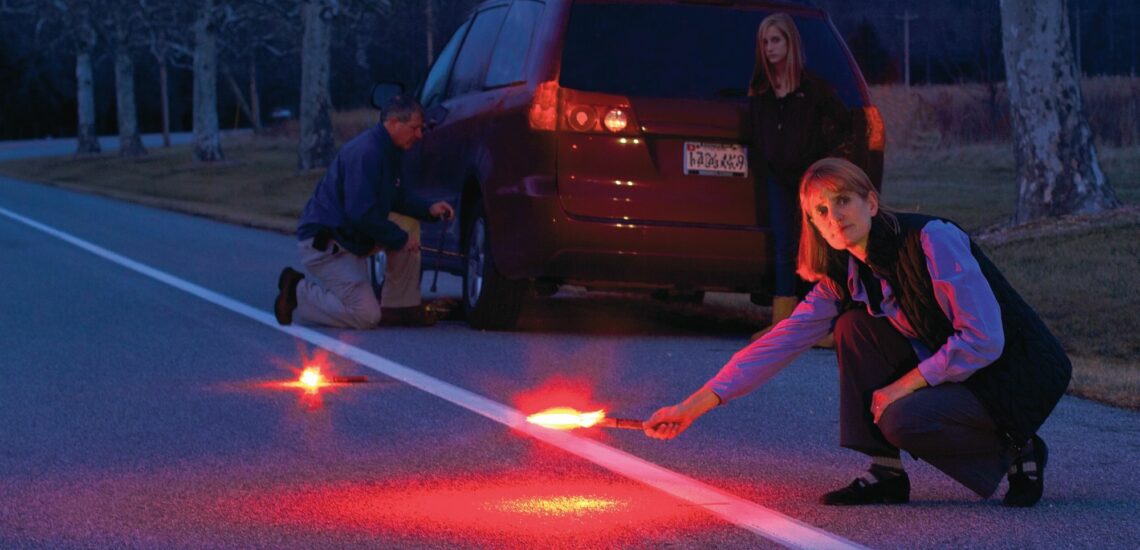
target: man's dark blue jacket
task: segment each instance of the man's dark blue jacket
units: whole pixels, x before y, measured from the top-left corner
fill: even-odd
[[[345,144],[338,153],[303,210],[297,230],[298,239],[303,240],[315,237],[324,230],[330,232],[340,246],[358,256],[367,256],[377,245],[386,249],[398,249],[404,246],[409,234],[387,218],[391,211],[423,220],[431,219],[429,202],[412,194],[399,184],[403,151],[395,146],[386,128],[380,123]]]

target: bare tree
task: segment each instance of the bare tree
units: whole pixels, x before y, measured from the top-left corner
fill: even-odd
[[[0,2],[0,14],[25,18],[35,30],[36,45],[46,51],[63,50],[74,56],[75,63],[77,118],[77,144],[76,155],[99,154],[101,150],[96,131],[96,119],[94,95],[93,58],[99,38],[93,19],[92,0],[14,0]]]
[[[198,161],[210,162],[223,160],[224,156],[221,145],[217,111],[217,36],[222,14],[213,0],[201,0],[196,21],[194,25],[193,84],[193,158]]]
[[[299,5],[268,0],[256,0],[236,4],[220,37],[224,60],[218,64],[241,110],[247,117],[255,134],[260,134],[263,128],[261,118],[260,99],[258,81],[258,59],[266,55],[281,58],[291,51],[297,52],[295,38],[300,26],[298,21]],[[239,82],[239,67],[243,69],[248,80],[248,99]]]
[[[1099,165],[1095,146],[1085,113],[1072,50],[1065,0],[1000,0],[1001,17],[1003,22],[1003,47],[1012,114],[1019,191],[1014,217],[1014,223],[1024,223],[1035,219],[1077,213],[1093,213],[1120,206],[1119,201]]]
[[[426,66],[431,66],[434,60],[434,43],[433,0],[424,0],[425,31],[426,61]]]
[[[142,143],[138,122],[137,108],[135,96],[134,65],[131,53],[133,42],[137,37],[136,29],[139,23],[138,12],[124,0],[111,0],[102,5],[108,18],[103,22],[104,30],[109,37],[113,48],[116,97],[116,110],[120,143],[119,156],[132,158],[146,155],[147,151]]]
[[[146,47],[157,65],[161,112],[161,123],[163,148],[170,148],[170,113],[169,70],[172,65],[179,66],[176,60],[189,57],[189,51],[184,44],[183,30],[193,21],[194,13],[189,5],[178,2],[168,2],[149,0],[136,0],[136,8],[141,15],[142,33]]]
[[[77,132],[77,144],[76,155],[98,154],[102,151],[97,137],[94,91],[94,81],[92,63],[92,53],[97,42],[97,34],[91,24],[89,6],[87,2],[81,2],[82,6],[76,6],[76,11],[72,13],[72,23],[73,41],[76,58]]]
[[[339,4],[337,0],[302,0],[302,19],[304,28],[301,53],[302,69],[300,112],[300,132],[298,148],[298,170],[306,170],[327,167],[331,161],[335,152],[331,118],[332,108],[329,89],[331,38],[333,20],[338,12]]]

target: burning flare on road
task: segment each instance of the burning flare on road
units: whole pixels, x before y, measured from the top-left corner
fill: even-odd
[[[320,368],[311,366],[304,369],[296,382],[297,386],[302,388],[311,393],[316,393],[318,389],[329,385],[329,383],[321,373]]]
[[[567,407],[555,407],[528,416],[527,421],[550,429],[567,430],[581,428],[599,427],[642,430],[643,422],[638,420],[617,418],[606,418],[604,408],[591,412],[581,412],[575,409]]]
[[[603,409],[584,413],[568,407],[555,407],[528,416],[527,421],[547,428],[563,430],[592,427],[606,417]]]

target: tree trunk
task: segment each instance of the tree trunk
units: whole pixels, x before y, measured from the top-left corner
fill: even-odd
[[[238,104],[240,110],[246,115],[248,120],[250,120],[252,125],[253,116],[250,107],[243,94],[241,88],[227,66],[223,65],[223,72],[225,77]],[[235,121],[235,128],[236,126],[236,119]]]
[[[257,82],[256,63],[252,58],[249,63],[250,108],[252,113],[251,120],[252,127],[255,134],[261,134],[263,129],[260,114],[260,105],[259,94],[257,86]]]
[[[162,139],[164,148],[168,148],[171,146],[170,129],[169,95],[168,82],[168,67],[165,59],[159,59],[159,66],[160,102],[161,103],[162,123]]]
[[[1010,99],[1019,192],[1013,222],[1019,224],[1041,218],[1080,213],[1094,213],[1121,205],[1099,165],[1093,139],[1083,107],[1081,92],[1070,42],[1065,0],[1000,0],[1004,54]]]
[[[119,156],[123,157],[134,158],[146,155],[147,151],[143,146],[139,132],[134,89],[134,77],[133,62],[125,44],[121,44],[116,47],[115,59],[116,103],[120,145]]]
[[[310,0],[303,5],[302,77],[300,109],[300,132],[298,148],[298,170],[305,170],[327,167],[335,154],[330,111],[331,105],[329,94],[330,55],[332,18],[335,14],[334,0]]]
[[[425,0],[425,25],[426,47],[426,52],[427,68],[432,65],[434,58],[434,28],[432,0]]]
[[[215,18],[214,0],[204,0],[195,27],[194,73],[193,84],[193,139],[194,143],[193,158],[198,161],[212,162],[222,160],[224,156],[221,148],[217,110],[217,87],[216,83],[217,59],[217,24]]]
[[[76,55],[77,105],[77,116],[78,120],[77,129],[77,146],[76,155],[95,154],[100,153],[101,149],[96,132],[95,108],[93,86],[93,75],[90,51],[78,51]]]

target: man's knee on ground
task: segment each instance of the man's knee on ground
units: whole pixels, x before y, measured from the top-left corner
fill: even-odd
[[[352,327],[358,329],[368,329],[375,328],[380,323],[381,317],[381,307],[371,287],[370,281],[367,285],[362,285],[362,288],[354,292],[352,303],[348,306]]]

